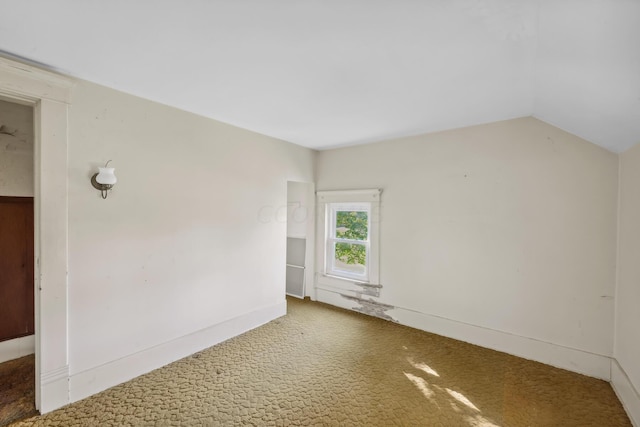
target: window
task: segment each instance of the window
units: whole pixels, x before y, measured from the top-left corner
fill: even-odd
[[[369,277],[368,260],[370,252],[370,229],[371,207],[370,203],[332,203],[327,205],[329,223],[326,250],[326,273],[332,275],[351,278],[368,282]]]
[[[322,191],[318,192],[319,223],[323,246],[321,251],[323,271],[321,283],[328,284],[332,281],[348,280],[358,282],[378,284],[378,247],[379,207],[380,189],[372,190],[334,191]]]

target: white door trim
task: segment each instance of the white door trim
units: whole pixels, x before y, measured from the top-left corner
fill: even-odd
[[[67,159],[68,137],[67,111],[74,83],[73,79],[5,58],[0,57],[0,96],[4,99],[34,106],[34,158],[35,186],[34,190],[35,284],[36,394],[36,408],[45,413],[69,403],[68,375],[68,337],[67,333],[68,307],[67,267],[68,263],[68,220]]]

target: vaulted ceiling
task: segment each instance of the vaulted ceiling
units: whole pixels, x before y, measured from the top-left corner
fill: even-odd
[[[611,150],[620,152],[640,141],[640,0],[190,0],[181,1],[157,0],[0,0],[0,51],[64,73],[311,148],[320,149],[369,142],[532,115]]]

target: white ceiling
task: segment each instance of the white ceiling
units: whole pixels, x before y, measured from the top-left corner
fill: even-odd
[[[533,115],[613,151],[621,151],[640,141],[640,0],[172,0],[0,0],[0,50],[83,79],[309,147],[323,149]]]

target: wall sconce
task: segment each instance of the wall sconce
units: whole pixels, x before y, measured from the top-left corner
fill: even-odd
[[[107,167],[111,159],[105,165],[105,167],[99,167],[99,172],[93,175],[91,179],[91,183],[93,187],[101,191],[101,195],[103,199],[106,199],[109,191],[117,181],[117,179],[114,173],[115,168],[111,168]]]

